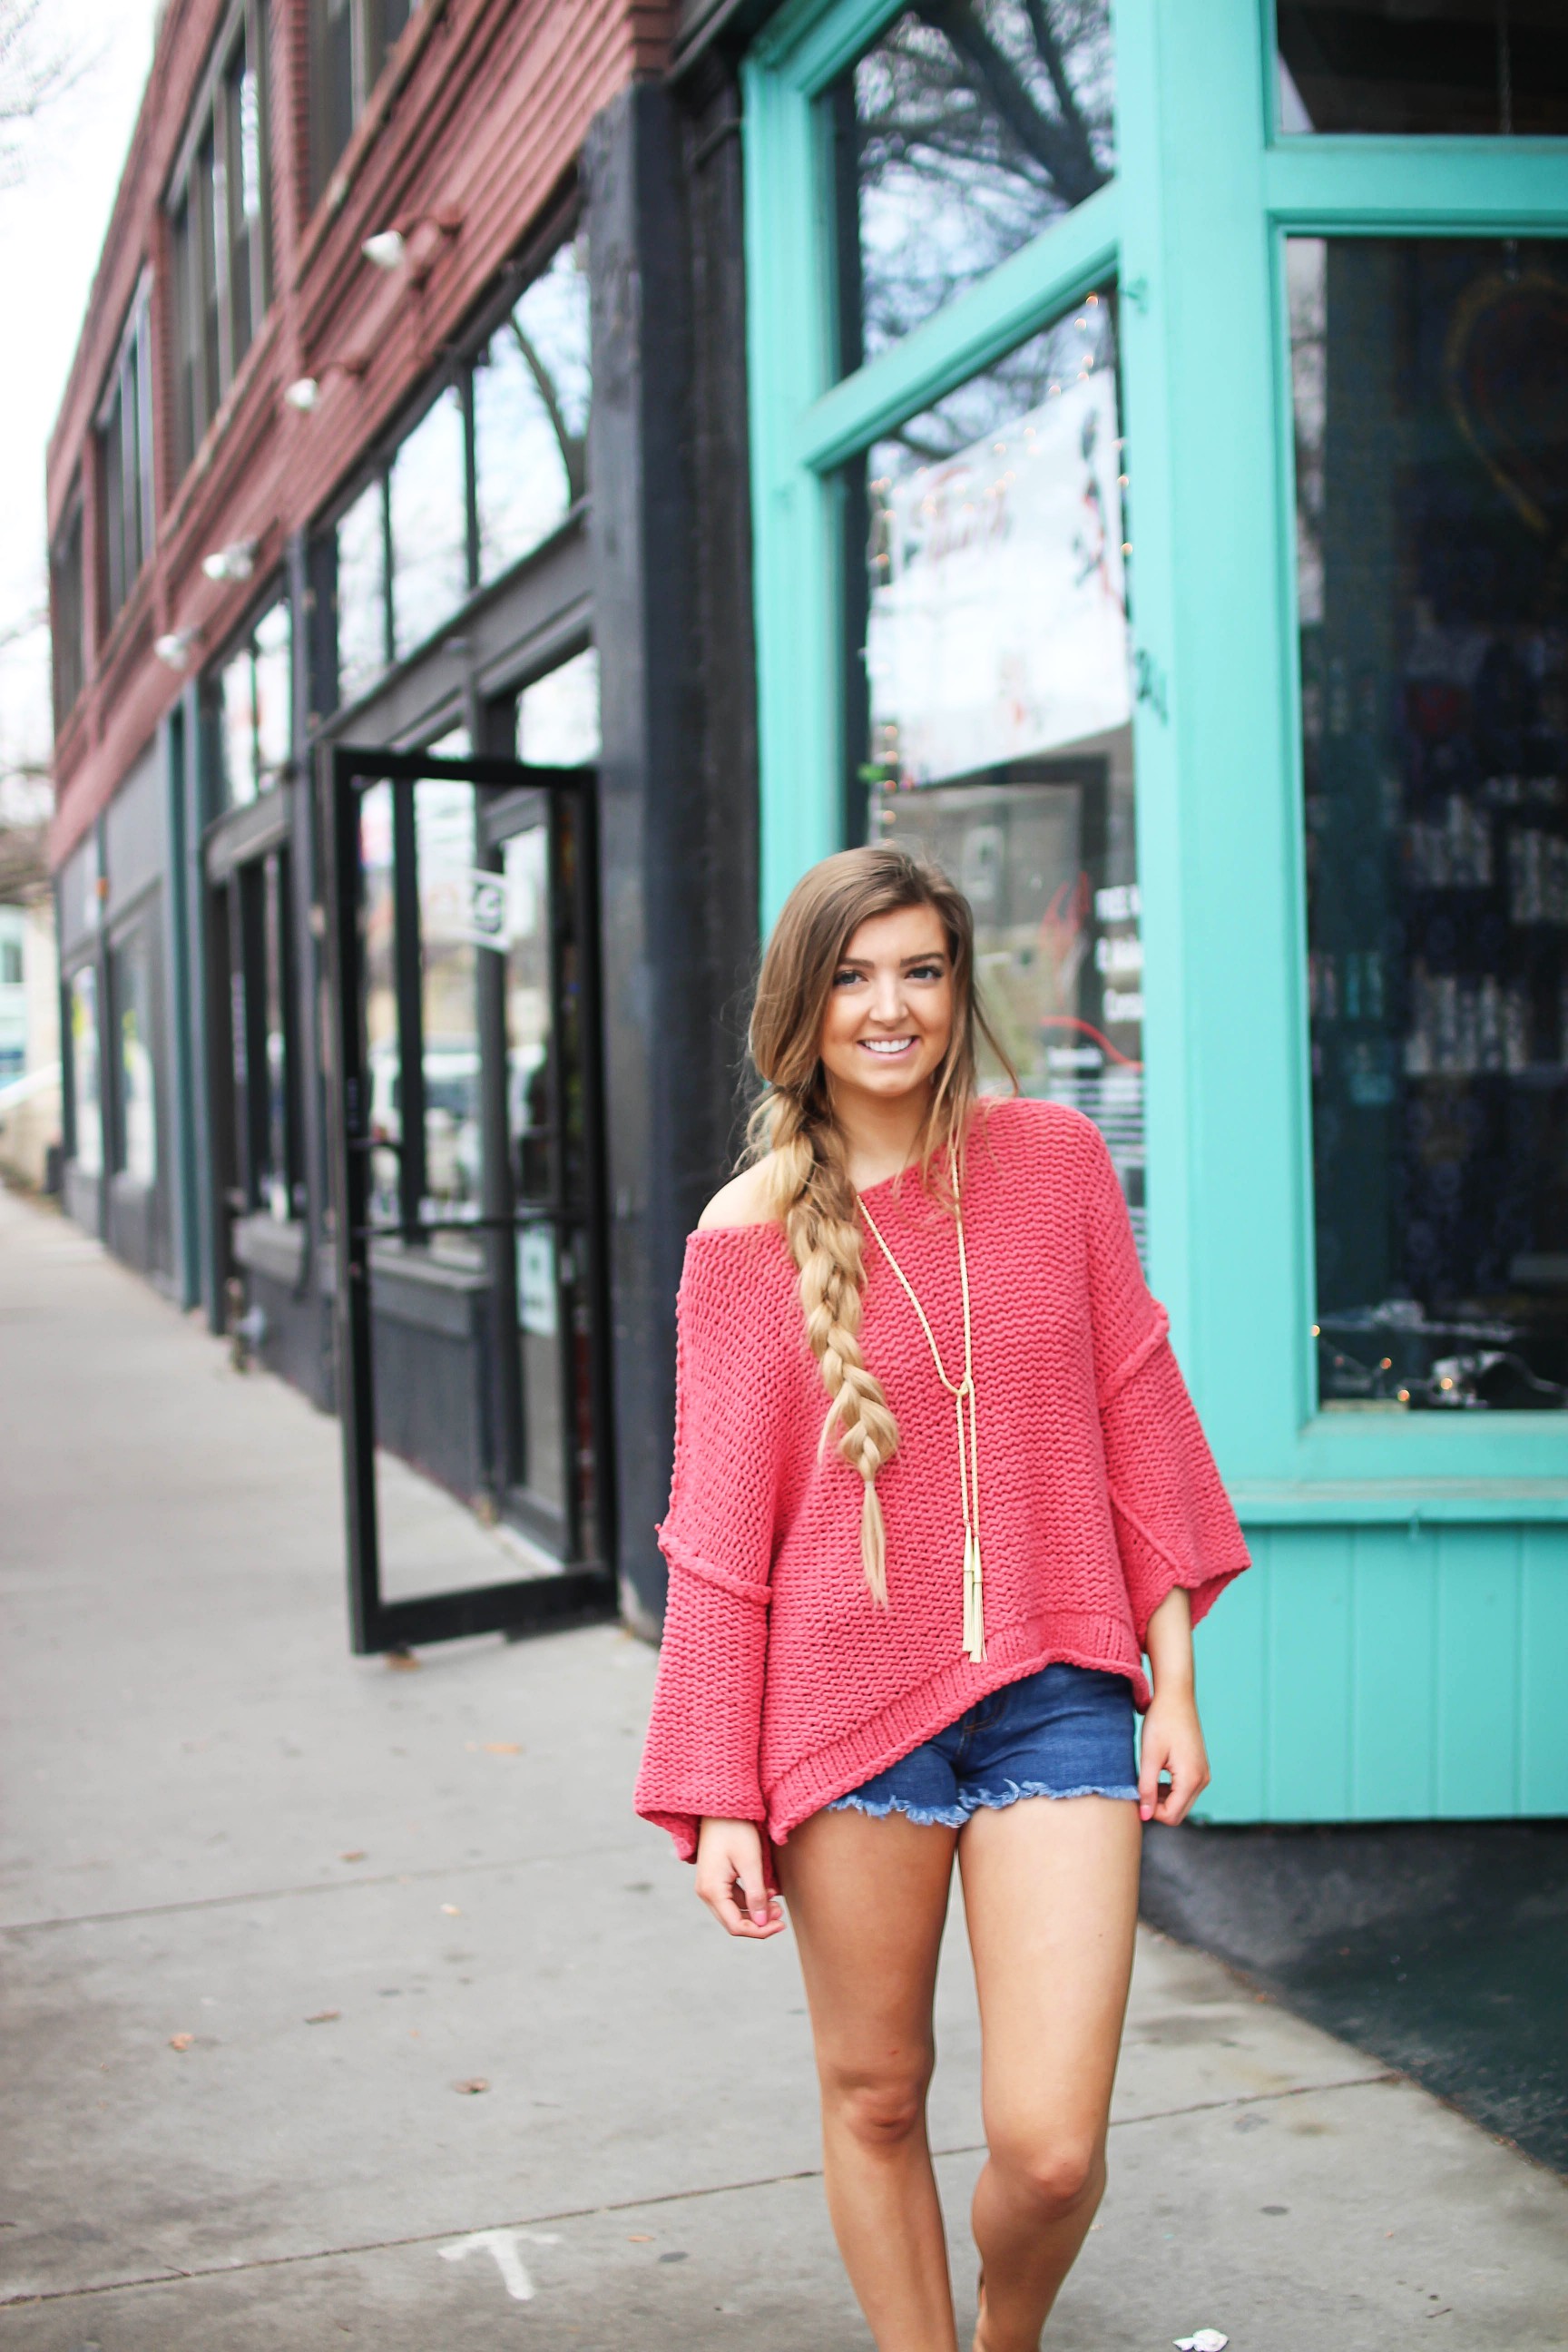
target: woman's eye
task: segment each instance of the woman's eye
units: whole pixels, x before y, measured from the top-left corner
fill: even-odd
[[[859,979],[861,974],[852,970],[844,970],[836,974],[834,984],[836,988],[855,984]]]
[[[938,963],[927,963],[911,968],[908,976],[911,979],[930,981],[939,981],[942,976],[942,968]]]

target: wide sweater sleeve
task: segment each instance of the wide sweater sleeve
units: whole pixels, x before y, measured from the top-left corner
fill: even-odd
[[[780,1281],[776,1234],[760,1229],[695,1234],[689,1241],[678,1303],[676,1439],[670,1505],[658,1536],[669,1570],[668,1597],[653,1706],[635,1800],[637,1813],[668,1831],[682,1859],[693,1859],[701,1819],[766,1820],[759,1777],[759,1746],[781,1452],[776,1433],[793,1366],[783,1322],[792,1288]]]
[[[1188,1589],[1195,1624],[1226,1584],[1250,1563],[1245,1542],[1169,1341],[1166,1311],[1152,1297],[1143,1280],[1123,1195],[1104,1141],[1094,1129],[1088,1136],[1087,1241],[1096,1375],[1110,1497],[1138,1640],[1143,1644],[1150,1618],[1173,1588]]]

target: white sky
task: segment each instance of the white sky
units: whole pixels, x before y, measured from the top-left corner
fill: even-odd
[[[155,0],[48,0],[42,13],[46,34],[83,61],[79,79],[25,135],[20,182],[0,187],[0,319],[6,320],[6,358],[0,379],[0,640],[46,601],[44,450],[59,404],[151,59]],[[0,793],[14,761],[47,756],[50,735],[47,639],[41,626],[16,645],[0,643]]]

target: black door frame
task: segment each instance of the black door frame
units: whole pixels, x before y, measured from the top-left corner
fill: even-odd
[[[322,811],[329,967],[327,1118],[335,1232],[338,1400],[343,1447],[351,1648],[361,1655],[488,1632],[524,1633],[613,1615],[616,1606],[610,1412],[596,937],[594,771],[536,768],[498,758],[452,759],[338,743],[319,749],[317,772]],[[382,1599],[376,1487],[371,1243],[379,1234],[405,1232],[416,1212],[403,1184],[399,1222],[372,1228],[369,1207],[372,1137],[369,1073],[362,1017],[360,795],[382,781],[393,785],[395,843],[412,827],[413,785],[422,778],[468,783],[485,798],[526,793],[571,797],[577,815],[582,1000],[580,1024],[586,1113],[585,1284],[594,1336],[590,1357],[591,1415],[594,1428],[598,1561],[565,1565],[557,1572],[391,1602]],[[403,1071],[403,1135],[414,1131],[424,1075],[416,1061]],[[463,1230],[479,1234],[516,1227],[515,1214],[496,1215],[488,1194],[479,1220],[462,1220]],[[411,861],[397,858],[394,888],[404,893],[414,879]],[[406,909],[398,903],[398,929],[405,937]],[[407,986],[406,958],[400,957],[401,985]]]

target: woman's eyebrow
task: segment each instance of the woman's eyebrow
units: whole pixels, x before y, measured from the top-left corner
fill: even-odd
[[[900,961],[902,967],[931,961],[948,960],[945,948],[921,951],[903,957]],[[875,960],[844,955],[837,960],[837,969],[869,970],[873,967]]]

